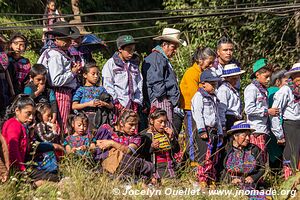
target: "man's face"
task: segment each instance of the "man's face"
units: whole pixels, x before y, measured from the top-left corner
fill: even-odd
[[[178,43],[170,42],[166,43],[168,42],[164,42],[162,46],[162,48],[164,52],[168,58],[172,58],[176,53],[177,51],[177,47],[178,49],[179,45]]]
[[[232,59],[233,55],[233,49],[234,51],[233,44],[231,43],[224,43],[222,44],[221,44],[217,51],[218,57],[220,64],[224,65],[229,63]]]

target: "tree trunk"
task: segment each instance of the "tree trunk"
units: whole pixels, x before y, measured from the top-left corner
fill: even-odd
[[[72,10],[74,15],[78,15],[80,14],[79,1],[81,0],[71,0]],[[82,23],[81,18],[81,16],[74,16],[74,20],[71,20],[70,23],[82,24],[80,23]],[[81,32],[85,32],[85,29],[83,25],[76,25],[77,27],[80,31]]]
[[[296,11],[295,16],[295,25],[294,27],[296,35],[296,49],[298,53],[300,49],[300,12],[298,11]],[[300,2],[300,0],[296,0],[293,2],[298,3]]]

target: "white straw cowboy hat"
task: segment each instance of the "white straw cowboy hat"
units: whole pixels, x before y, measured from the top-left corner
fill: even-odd
[[[228,64],[226,65],[225,65],[222,73],[221,78],[229,77],[231,76],[240,75],[246,72],[244,71],[246,70],[240,70],[242,69],[235,64]]]
[[[233,126],[232,126],[230,130],[227,131],[228,136],[229,135],[233,135],[235,133],[239,133],[241,131],[250,131],[252,133],[256,130],[252,128],[251,128],[250,124],[249,124],[243,120],[242,120],[235,122]]]
[[[164,28],[161,36],[159,36],[152,39],[155,40],[162,40],[178,43],[184,46],[188,46],[187,45],[186,41],[185,41],[181,39],[180,40],[180,36],[181,32],[179,30],[171,28]]]
[[[295,63],[289,71],[285,73],[285,76],[290,76],[292,74],[296,73],[300,73],[300,63]]]

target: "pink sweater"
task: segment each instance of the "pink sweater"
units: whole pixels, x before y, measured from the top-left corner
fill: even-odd
[[[8,148],[10,161],[10,165],[17,167],[18,170],[24,171],[26,168],[24,164],[21,163],[24,163],[26,154],[28,142],[28,138],[26,132],[26,128],[15,118],[11,118],[4,123],[2,130],[2,134],[6,141]]]

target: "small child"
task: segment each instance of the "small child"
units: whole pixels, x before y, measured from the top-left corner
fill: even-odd
[[[187,148],[189,158],[192,166],[197,166],[200,161],[199,156],[198,148],[195,148],[195,143],[194,138],[198,133],[196,128],[195,123],[192,118],[191,109],[191,100],[194,95],[197,91],[200,85],[200,76],[203,71],[208,68],[212,67],[212,65],[216,56],[215,52],[211,49],[207,47],[203,48],[198,47],[193,56],[192,60],[193,64],[185,73],[181,81],[180,86],[180,90],[181,94],[180,103],[181,108],[183,108],[185,113],[184,122],[186,128],[187,142],[188,147]]]
[[[15,94],[20,94],[23,92],[25,83],[28,79],[28,75],[30,71],[31,67],[30,61],[26,58],[22,56],[22,55],[26,49],[27,43],[27,38],[23,35],[20,33],[14,33],[10,38],[9,42],[10,46],[10,51],[8,54],[9,61],[9,65],[8,70],[11,76]]]
[[[223,133],[220,119],[218,115],[218,105],[217,98],[215,94],[215,91],[220,80],[214,72],[208,69],[201,73],[200,81],[203,86],[200,88],[198,90],[192,99],[192,116],[195,122],[197,127],[198,133],[196,140],[197,141],[196,146],[199,150],[200,155],[199,156],[202,162],[198,167],[198,177],[200,184],[200,188],[206,188],[209,184],[211,187],[215,187],[216,175],[216,171],[215,167],[218,162],[219,153],[219,149],[222,145]]]
[[[267,145],[268,152],[269,156],[269,165],[271,169],[274,172],[278,172],[281,168],[282,170],[282,165],[284,146],[283,144],[279,144],[277,143],[277,139],[272,131],[271,130],[269,137],[270,139]],[[286,85],[288,81],[288,77],[284,74],[288,71],[284,69],[280,69],[273,72],[270,79],[270,87],[268,88],[268,92],[269,108],[272,108],[273,103],[274,99],[274,96],[282,86]],[[282,123],[282,118],[281,120],[281,125]],[[272,123],[271,126],[272,128]]]
[[[224,74],[220,77],[225,79],[224,80],[220,87],[218,88],[217,95],[219,101],[220,101],[218,109],[221,122],[223,129],[224,130],[228,130],[233,126],[234,122],[239,120],[242,118],[241,113],[241,102],[240,95],[236,88],[235,87],[238,82],[239,82],[241,73],[242,74],[246,72],[245,71],[240,69],[236,64],[229,64],[224,66],[223,73]]]
[[[155,181],[159,181],[163,178],[176,178],[176,162],[174,158],[174,154],[179,152],[180,148],[178,142],[174,136],[173,132],[171,128],[167,127],[167,112],[159,108],[153,107],[150,109],[149,120],[149,128],[141,133],[143,143],[143,147],[141,155],[144,158],[148,161],[150,161],[154,164],[155,170],[154,177]]]
[[[273,108],[279,108],[280,114],[279,116],[275,116],[271,118],[272,123],[272,127],[271,129],[277,139],[277,144],[285,144],[285,148],[283,154],[284,159],[286,163],[290,163],[291,169],[297,169],[299,165],[299,153],[300,147],[299,143],[300,115],[300,79],[300,63],[296,63],[285,75],[290,77],[290,79],[286,85],[282,86],[279,90],[274,96]],[[281,119],[284,121],[281,124]]]
[[[46,87],[46,78],[47,70],[44,65],[40,64],[34,64],[31,69],[29,73],[30,81],[25,87],[24,90],[24,94],[26,94],[30,95],[30,97],[34,99],[35,103],[42,103],[51,105],[51,109],[52,117],[51,121],[52,123],[56,123],[57,115],[57,111],[58,109],[55,95],[54,90]]]
[[[139,69],[139,57],[134,54],[136,42],[131,35],[123,35],[117,38],[117,45],[118,51],[107,61],[103,67],[102,72],[103,82],[103,86],[107,91],[113,98],[116,112],[116,118],[119,114],[119,111],[125,108],[134,110],[136,113],[141,108],[143,101],[142,86],[143,82],[142,80],[142,76]]]
[[[36,106],[36,124],[34,128],[34,135],[36,140],[40,142],[54,142],[58,136],[56,124],[54,124],[50,122],[52,118],[51,109],[50,105],[45,103],[38,103]]]
[[[141,140],[140,136],[135,134],[137,127],[138,121],[138,117],[137,113],[131,110],[126,109],[121,112],[118,121],[114,131],[109,125],[102,125],[98,130],[93,140],[96,144],[97,148],[95,152],[95,156],[94,159],[102,164],[103,169],[113,174],[117,171],[122,173],[124,175],[135,175],[136,177],[140,177],[146,181],[152,177],[153,171],[153,167],[152,163],[146,161],[140,158],[136,157],[137,153],[136,153],[139,148],[141,144]]]
[[[55,22],[60,21],[64,21],[64,18],[60,18],[61,13],[56,9],[56,5],[55,0],[47,0],[46,8],[45,9],[44,15],[43,17],[47,20],[43,20],[43,26],[46,28],[43,28],[43,36],[42,38],[43,42],[47,42],[46,38],[47,39],[50,39],[54,38],[50,35],[47,35],[47,38],[46,37],[45,32],[52,30],[49,26],[53,25]]]
[[[79,113],[75,115],[70,115],[69,118],[68,124],[72,134],[71,134],[65,138],[64,144],[67,154],[71,154],[75,153],[76,155],[83,156],[88,154],[88,152],[90,145],[90,141],[87,135],[88,123],[88,118],[84,113]]]
[[[87,63],[83,69],[84,86],[79,87],[76,91],[73,97],[72,109],[80,111],[85,111],[89,119],[89,131],[92,132],[103,124],[110,124],[111,112],[113,108],[112,100],[110,96],[102,86],[98,86],[99,79],[100,73],[99,75],[99,70],[95,62]],[[101,112],[103,116],[96,115]]]
[[[263,154],[264,161],[266,162],[267,158],[266,157],[266,141],[265,137],[269,134],[268,123],[268,118],[271,114],[271,116],[275,116],[279,114],[278,108],[269,108],[268,103],[267,86],[269,82],[272,71],[271,67],[267,63],[266,59],[263,58],[256,61],[253,66],[253,73],[250,77],[253,79],[251,84],[246,87],[244,91],[245,108],[245,112],[247,116],[247,122],[256,130],[250,137],[250,143],[254,144],[260,148]]]

